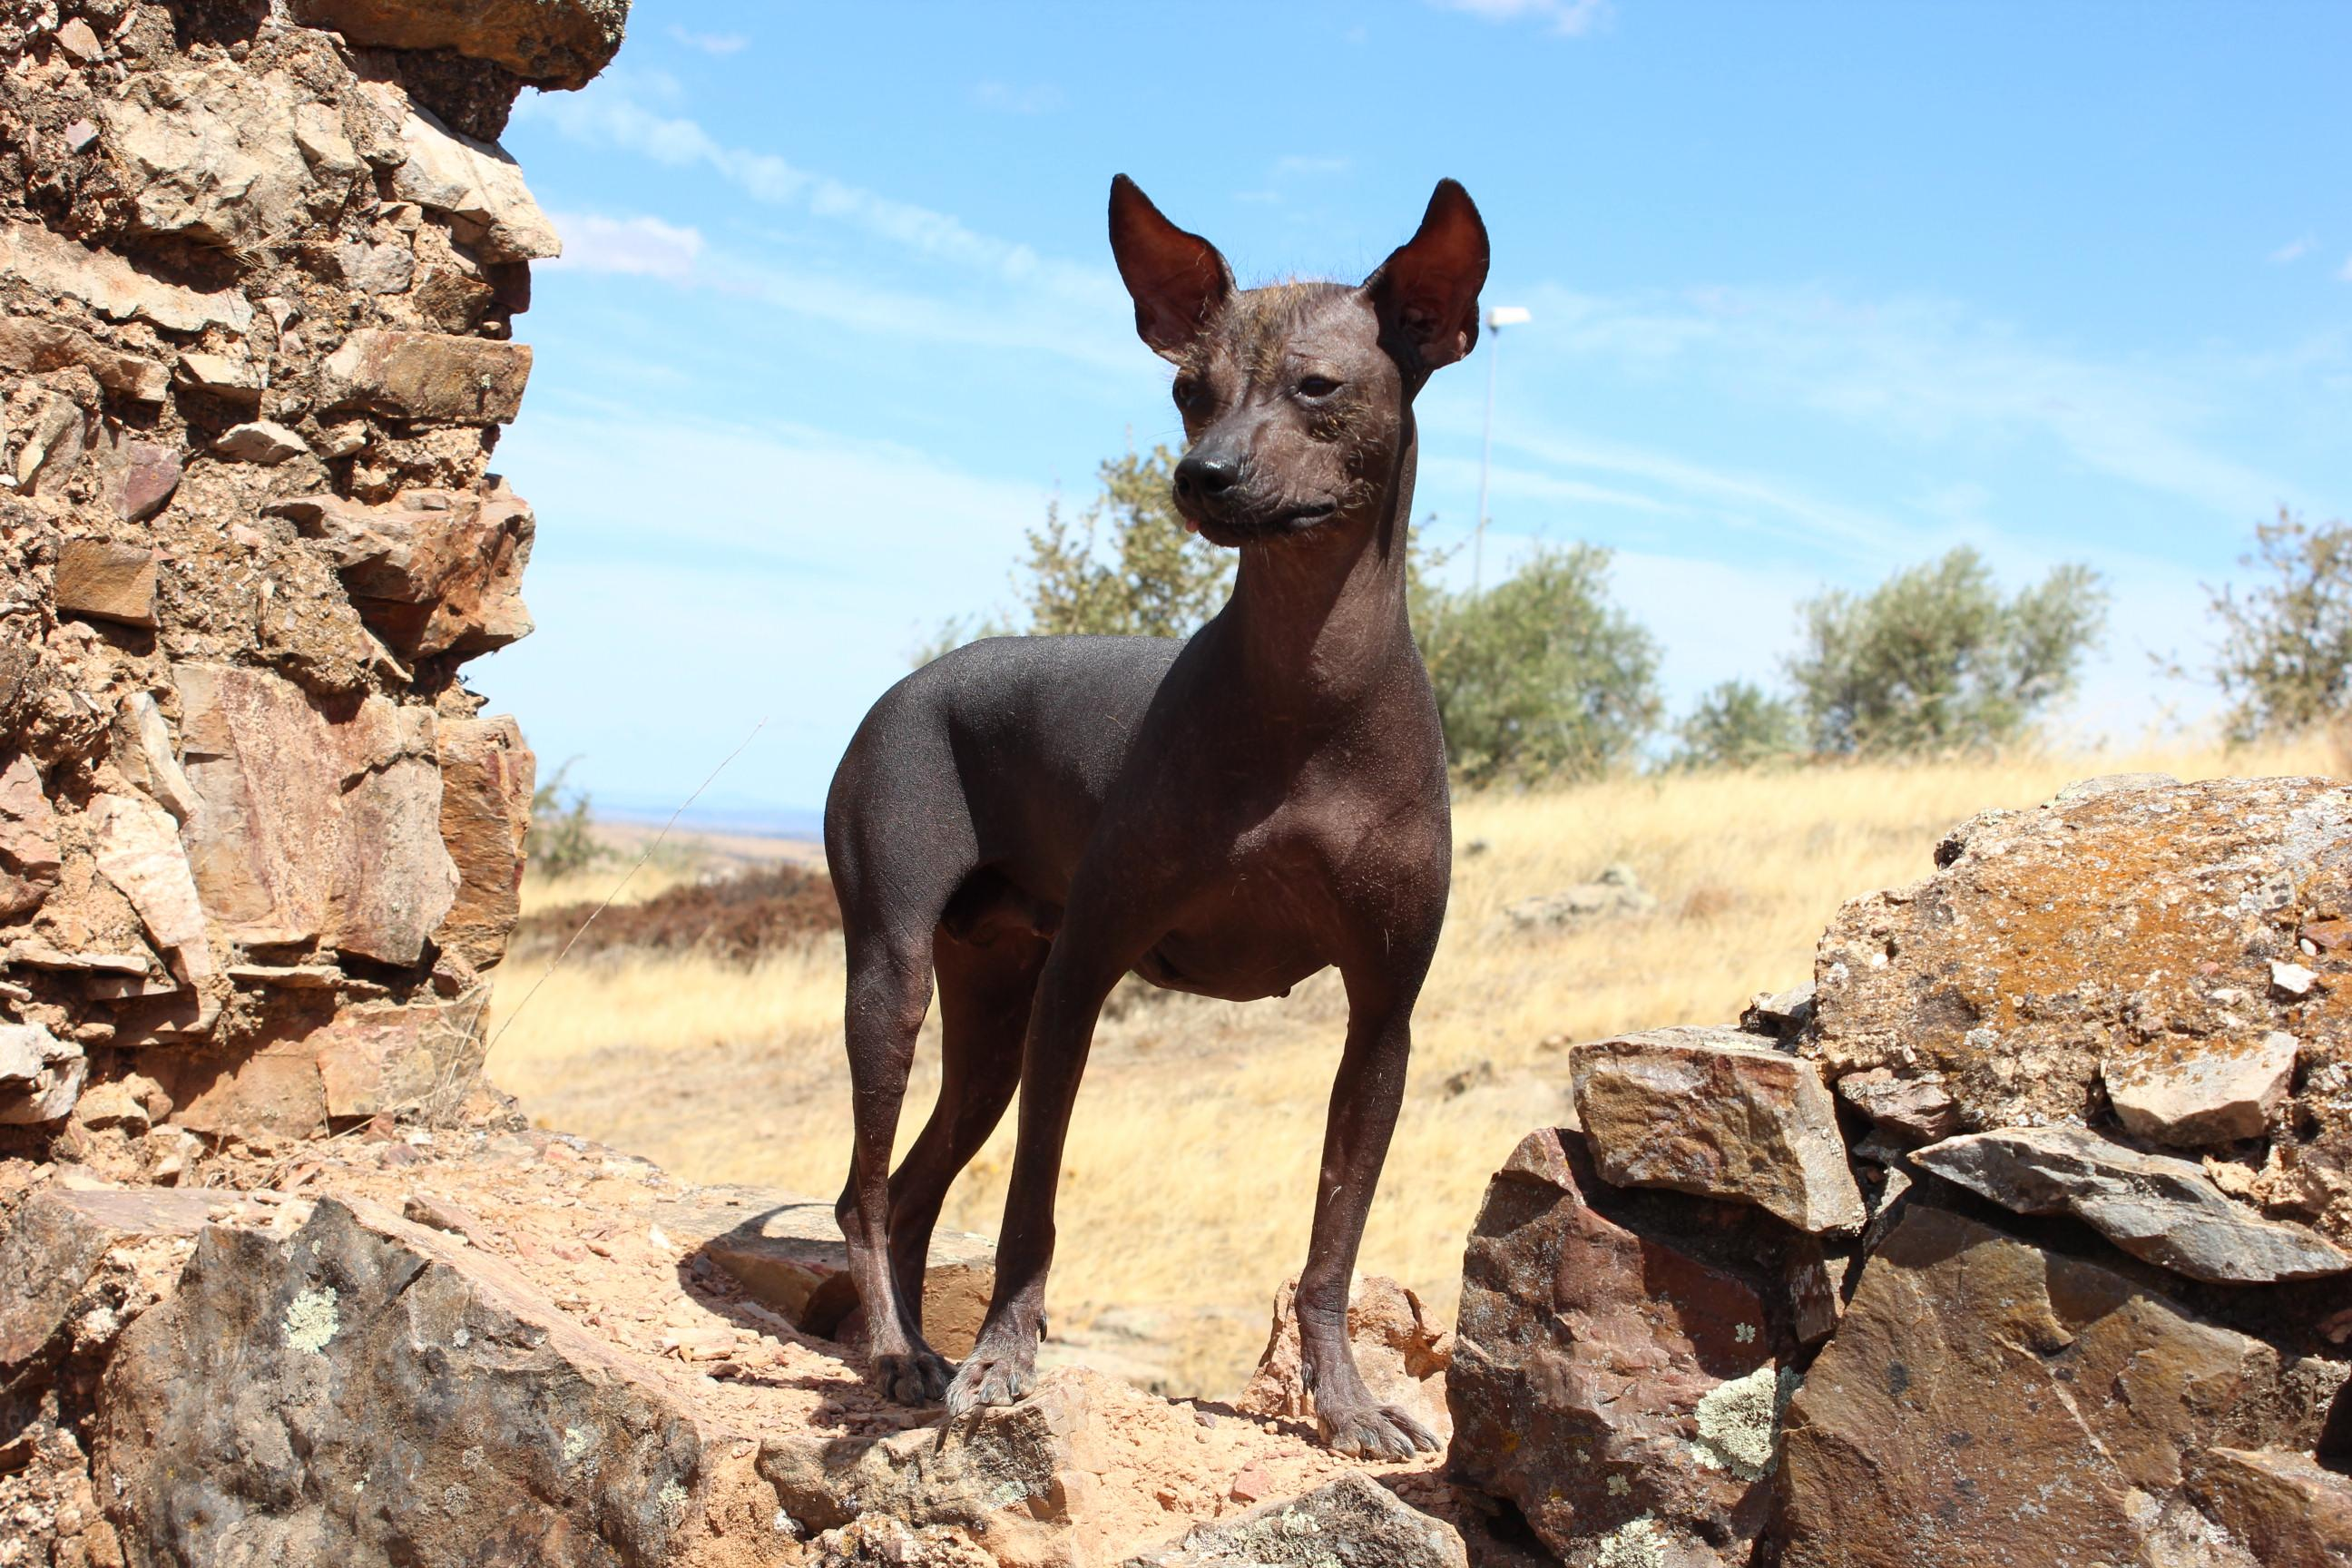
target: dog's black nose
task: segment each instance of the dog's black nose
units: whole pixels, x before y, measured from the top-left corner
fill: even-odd
[[[1182,499],[1213,501],[1219,499],[1240,479],[1242,469],[1239,458],[1229,454],[1195,451],[1183,458],[1175,468],[1173,478],[1178,495]]]

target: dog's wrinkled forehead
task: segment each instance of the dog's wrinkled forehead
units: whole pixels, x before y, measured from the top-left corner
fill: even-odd
[[[1303,331],[1319,324],[1319,318],[1358,290],[1340,283],[1291,281],[1236,293],[1196,340],[1181,368],[1187,374],[1203,375],[1217,360],[1231,363],[1251,382],[1262,381],[1276,375],[1286,351]]]

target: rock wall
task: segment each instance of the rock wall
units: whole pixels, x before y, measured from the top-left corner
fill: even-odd
[[[522,87],[580,87],[618,47],[626,0],[47,0],[9,6],[0,25],[0,1136],[85,1160],[98,1142],[165,1177],[221,1140],[305,1137],[375,1115],[446,1120],[477,1089],[487,984],[513,921],[534,763],[512,719],[483,716],[461,667],[531,629],[520,590],[535,520],[490,467],[500,426],[515,416],[532,362],[512,324],[557,237],[496,138]]]
[[[1540,1542],[1570,1568],[2312,1568],[2352,1563],[2352,787],[2318,778],[2180,784],[2135,776],[2078,784],[2042,808],[1976,817],[1937,847],[1931,878],[1847,903],[1822,939],[1812,985],[1756,1001],[1738,1029],[1658,1029],[1578,1047],[1570,1058],[1579,1126],[1531,1133],[1494,1180],[1471,1237],[1448,1385],[1455,1474],[1516,1508]]]

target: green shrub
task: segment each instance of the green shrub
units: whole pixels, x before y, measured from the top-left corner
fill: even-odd
[[[1609,552],[1595,545],[1540,550],[1508,578],[1483,591],[1451,593],[1426,583],[1421,588],[1416,626],[1436,696],[1452,765],[1467,783],[1595,776],[1629,759],[1660,720],[1656,643],[1608,597]]]
[[[2211,610],[2223,633],[2213,673],[2231,706],[2227,721],[2230,736],[2238,742],[2298,732],[2343,717],[2352,698],[2352,528],[2340,521],[2313,528],[2282,509],[2275,521],[2257,525],[2255,550],[2240,561],[2263,574],[2255,585],[2242,594],[2229,585],[2210,592]]]
[[[2061,565],[2037,585],[2003,599],[1988,566],[1973,550],[1961,547],[1935,562],[1898,572],[1867,594],[1828,591],[1801,606],[1802,647],[1787,667],[1816,754],[1931,755],[1991,748],[2015,740],[2074,686],[2085,658],[2104,631],[2106,595],[2095,573],[2080,564]]]
[[[1743,679],[1722,682],[1703,694],[1676,729],[1679,743],[1670,764],[1686,770],[1715,768],[1742,769],[1790,761],[1805,752],[1806,724],[1794,701]]]

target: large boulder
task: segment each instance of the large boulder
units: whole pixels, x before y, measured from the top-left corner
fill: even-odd
[[[1513,1500],[1545,1545],[1572,1565],[1644,1561],[1622,1554],[1639,1547],[1675,1568],[1741,1564],[1764,1527],[1770,1500],[1782,1371],[1798,1347],[1790,1249],[1810,1239],[1752,1207],[1673,1194],[1615,1189],[1601,1179],[1579,1133],[1547,1130],[1527,1137],[1491,1184],[1465,1253],[1462,1301],[1446,1389],[1454,1426],[1450,1467],[1469,1484]]]
[[[2352,1478],[2323,1468],[2305,1455],[2274,1449],[2253,1450],[2218,1448],[2193,1457],[2188,1465],[2188,1486],[2201,1510],[2248,1549],[2263,1568],[2339,1568],[2352,1561]]]
[[[2075,785],[2038,809],[1986,813],[1959,826],[1938,847],[1928,879],[1848,902],[1820,944],[1815,1021],[1800,1047],[1832,1079],[1883,1070],[1874,1093],[1885,1096],[1888,1081],[1926,1083],[1950,1107],[1938,1132],[2104,1122],[2112,1110],[2131,1135],[2236,1155],[2230,1139],[2266,1137],[2270,1148],[2242,1152],[2237,1191],[2277,1217],[2310,1222],[2338,1245],[2352,1244],[2352,948],[2342,942],[2352,898],[2352,785],[2311,777],[2185,783],[2145,775]]]
[[[0,225],[0,272],[11,275],[45,292],[77,299],[110,321],[143,320],[171,331],[194,334],[215,326],[242,334],[251,327],[254,312],[250,302],[235,289],[204,293],[154,278],[121,255],[90,247],[32,222]]]
[[[517,415],[531,367],[532,353],[528,344],[425,331],[371,328],[353,332],[321,363],[321,385],[331,405],[365,409],[400,419],[457,425],[510,422]]]
[[[385,1213],[328,1199],[291,1235],[215,1227],[204,1232],[175,1295],[127,1330],[106,1375],[98,1453],[100,1490],[135,1562],[481,1563],[495,1561],[643,1565],[672,1560],[696,1531],[707,1460],[692,1413],[540,1298],[509,1267]]]
[[[369,628],[406,658],[478,654],[515,642],[532,629],[520,590],[536,530],[531,510],[502,484],[480,494],[429,490],[405,491],[383,506],[368,506],[331,495],[299,497],[271,503],[266,510],[289,519],[322,543]]]
[[[57,1038],[46,1026],[36,1023],[0,1023],[0,1126],[43,1124],[61,1121],[73,1110],[87,1078],[88,1061],[79,1044]]]
[[[62,868],[55,812],[42,790],[41,777],[31,758],[19,753],[0,770],[0,921],[24,916],[38,908],[57,884]]]
[[[405,160],[394,174],[394,195],[451,216],[461,238],[469,240],[485,261],[505,263],[555,257],[562,249],[554,228],[529,192],[520,169],[501,147],[455,132],[428,110],[413,108],[401,128]]]
[[[134,228],[143,235],[179,237],[236,252],[248,252],[277,241],[276,228],[323,219],[352,197],[370,174],[338,105],[322,100],[296,72],[257,75],[223,58],[130,77],[119,95],[109,94],[98,100],[99,146],[131,205]]]
[[[209,1216],[235,1204],[228,1194],[194,1189],[73,1190],[50,1184],[33,1193],[16,1209],[0,1238],[0,1373],[12,1373],[63,1340],[109,1339],[167,1288]]]
[[[2199,1318],[2124,1272],[2032,1245],[1962,1215],[1913,1203],[1870,1260],[1838,1331],[1810,1369],[1785,1413],[1785,1502],[1778,1524],[1787,1568],[2000,1568],[2023,1563],[2235,1563],[2235,1558],[2158,1556],[2167,1539],[2202,1533],[2191,1471],[2216,1449],[2279,1447],[2309,1454],[2326,1416],[2315,1391],[2334,1384],[2298,1375],[2273,1345]]]

